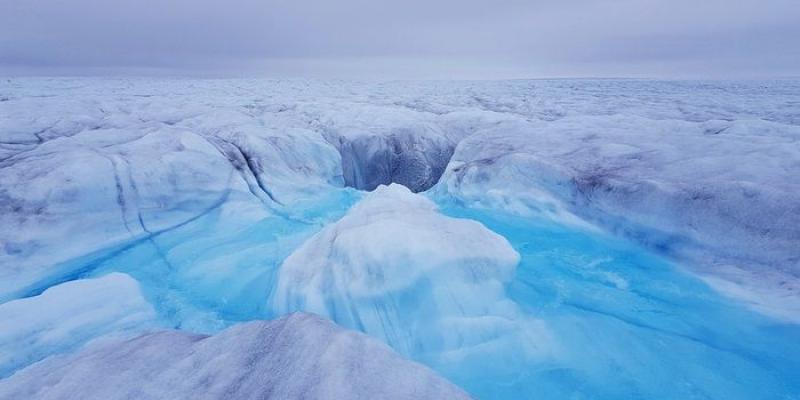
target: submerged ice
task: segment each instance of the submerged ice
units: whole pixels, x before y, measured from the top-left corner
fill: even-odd
[[[799,88],[797,81],[742,82],[563,81],[350,83],[240,80],[181,81],[169,80],[13,79],[0,84],[0,254],[0,394],[43,398],[105,392],[115,386],[130,396],[177,397],[211,384],[210,397],[223,392],[293,394],[302,389],[365,397],[446,397],[461,395],[417,365],[403,362],[376,343],[310,316],[281,317],[292,311],[309,311],[384,342],[403,357],[421,362],[478,398],[663,398],[762,399],[789,398],[800,391],[798,236]],[[137,380],[159,375],[149,392],[92,377],[107,369]],[[125,366],[121,353],[137,362]],[[211,365],[225,360],[225,372]],[[407,382],[419,376],[422,387]]]

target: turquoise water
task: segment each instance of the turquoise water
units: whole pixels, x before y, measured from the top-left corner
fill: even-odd
[[[475,219],[507,238],[522,257],[515,277],[504,290],[525,315],[549,333],[549,340],[539,343],[539,354],[529,354],[514,341],[494,343],[488,350],[455,357],[403,349],[404,354],[427,364],[479,398],[598,399],[795,399],[800,397],[800,328],[762,317],[719,295],[681,268],[642,248],[602,234],[533,219],[523,219],[491,211],[469,209],[441,200],[442,212],[453,217]],[[113,271],[127,272],[141,283],[145,295],[156,307],[168,327],[211,333],[241,321],[276,317],[266,302],[275,285],[277,269],[285,257],[326,224],[339,219],[361,196],[360,192],[344,189],[295,207],[296,215],[273,215],[250,225],[224,224],[219,209],[185,225],[135,243],[81,266],[81,276],[97,276]],[[417,303],[410,312],[429,312]],[[540,341],[542,337],[532,334],[530,341]]]
[[[782,324],[751,312],[712,291],[699,280],[661,258],[638,247],[616,239],[544,221],[523,220],[511,216],[447,205],[442,212],[455,217],[476,219],[507,238],[522,256],[516,277],[507,287],[508,293],[528,314],[544,321],[562,346],[563,352],[550,361],[510,367],[516,371],[504,377],[491,376],[490,361],[473,371],[459,370],[458,366],[446,366],[445,374],[471,392],[485,398],[654,399],[795,399],[800,397],[800,327]]]
[[[146,240],[141,240],[126,250],[94,264],[85,276],[98,276],[114,271],[126,272],[140,282],[145,296],[155,307],[168,326],[204,333],[213,333],[239,322],[257,319],[271,319],[278,317],[266,307],[266,300],[275,284],[276,275],[281,262],[296,248],[325,225],[340,218],[363,194],[350,188],[330,192],[303,203],[294,205],[295,215],[275,214],[251,224],[226,224],[218,209],[193,222]]]

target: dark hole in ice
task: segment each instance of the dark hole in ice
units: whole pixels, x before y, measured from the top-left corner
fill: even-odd
[[[449,141],[439,138],[431,138],[415,135],[390,135],[386,136],[365,136],[352,139],[342,139],[339,148],[341,155],[345,185],[359,189],[371,191],[381,184],[399,183],[405,186],[414,192],[424,191],[436,184],[443,173],[454,151],[454,145]]]

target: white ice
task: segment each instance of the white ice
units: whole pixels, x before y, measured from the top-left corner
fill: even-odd
[[[34,365],[0,382],[0,398],[9,399],[211,399],[395,399],[469,399],[468,395],[424,366],[401,358],[385,345],[363,334],[343,330],[330,322],[310,314],[296,313],[271,322],[258,321],[241,324],[213,336],[206,336],[177,331],[162,331],[123,341],[99,343],[88,347],[72,355],[51,358]]]

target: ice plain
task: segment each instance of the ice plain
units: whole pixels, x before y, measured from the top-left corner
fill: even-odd
[[[230,339],[231,327],[253,320],[276,319],[291,311],[311,311],[387,343],[404,357],[423,363],[478,398],[792,398],[800,389],[800,327],[800,82],[790,80],[725,82],[610,80],[370,83],[318,81],[91,79],[9,79],[0,84],[0,312],[5,314],[0,337],[22,337],[34,328],[13,310],[26,303],[36,315],[55,294],[85,283],[130,279],[138,290],[119,290],[121,310],[76,321],[59,318],[37,322],[35,336],[49,339],[33,356],[4,343],[2,360],[12,359],[2,391],[27,390],[63,357],[34,363],[45,356],[76,352],[75,359],[91,357],[95,345],[76,351],[85,342],[165,328]],[[84,287],[80,306],[91,308],[109,303],[108,289]],[[80,334],[59,335],[71,323]]]

